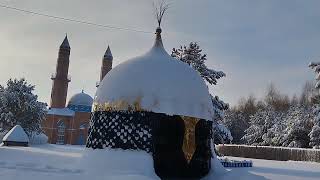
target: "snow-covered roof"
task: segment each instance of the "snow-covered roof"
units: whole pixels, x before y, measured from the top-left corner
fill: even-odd
[[[52,115],[68,116],[73,116],[75,115],[75,111],[71,110],[68,108],[50,108],[47,113],[47,114]]]
[[[69,105],[79,105],[88,106],[92,106],[93,102],[93,98],[89,95],[83,92],[83,91],[80,93],[78,93],[72,96],[69,101],[68,104]]]
[[[60,48],[70,48],[69,42],[67,36],[68,35],[66,35],[61,45],[60,44]]]
[[[104,59],[111,60],[113,60],[113,56],[111,52],[109,45],[104,55]]]
[[[207,86],[203,80],[197,72],[186,64],[175,59],[166,52],[163,46],[160,33],[158,31],[156,40],[152,48],[145,54],[131,59],[117,66],[110,71],[103,80],[97,90],[94,100],[94,105],[101,105],[120,102],[125,102],[130,105],[134,105],[138,102],[142,109],[158,113],[164,113],[170,115],[180,115],[199,118],[209,120],[211,120],[213,113],[213,107]]]
[[[14,126],[3,138],[3,141],[20,142],[29,142],[29,139],[27,135],[23,129],[20,125],[18,125]]]

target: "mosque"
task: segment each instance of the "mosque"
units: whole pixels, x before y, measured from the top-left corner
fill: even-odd
[[[91,111],[93,102],[93,98],[82,90],[83,91],[72,96],[66,104],[68,89],[68,85],[71,80],[70,76],[68,75],[70,51],[71,50],[67,35],[60,46],[57,60],[56,71],[51,77],[53,83],[52,85],[50,105],[46,116],[46,120],[43,121],[42,126],[45,133],[48,137],[48,142],[54,144],[61,144],[84,145],[86,144]],[[104,77],[112,68],[113,57],[109,45],[102,59],[100,78],[100,82]]]

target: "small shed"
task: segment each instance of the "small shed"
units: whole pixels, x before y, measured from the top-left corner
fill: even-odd
[[[20,125],[15,125],[3,138],[3,144],[6,146],[28,146],[29,140],[28,136]]]

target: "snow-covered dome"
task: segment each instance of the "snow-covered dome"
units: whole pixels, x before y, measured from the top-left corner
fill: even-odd
[[[72,96],[70,99],[68,103],[68,108],[73,110],[76,111],[83,111],[87,112],[91,111],[91,109],[93,102],[93,98],[89,95],[85,93],[83,91],[80,93],[78,93]]]
[[[126,110],[131,107],[139,108],[145,111],[149,111],[157,113],[164,113],[168,115],[179,115],[211,120],[213,113],[213,108],[208,89],[205,83],[198,73],[193,68],[182,62],[176,60],[167,53],[163,46],[161,36],[161,29],[158,27],[156,40],[152,48],[145,54],[128,60],[112,69],[105,77],[100,84],[97,90],[94,100],[94,109],[101,110],[113,109],[120,110]]]

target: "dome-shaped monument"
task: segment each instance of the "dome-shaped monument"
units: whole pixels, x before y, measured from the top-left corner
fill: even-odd
[[[161,29],[157,27],[155,43],[152,48],[145,54],[129,60],[117,66],[108,73],[100,84],[95,95],[88,140],[86,145],[88,148],[99,149],[111,148],[120,149],[142,150],[152,154],[154,162],[154,168],[157,174],[161,178],[197,178],[205,176],[209,171],[211,167],[211,150],[210,145],[212,134],[212,125],[211,118],[213,115],[213,108],[210,96],[205,83],[197,72],[182,62],[176,60],[169,55],[165,50],[162,43],[161,34]]]
[[[213,111],[211,99],[207,87],[205,83],[196,71],[186,64],[171,57],[164,49],[160,34],[162,29],[157,29],[157,38],[153,47],[144,55],[133,58],[117,66],[110,71],[103,80],[97,90],[94,101],[95,103],[95,108],[104,110],[110,107],[115,110],[128,110],[131,108],[138,110],[152,111],[158,113],[164,113],[170,115],[179,115],[211,120]]]
[[[83,91],[80,93],[78,93],[72,96],[69,101],[67,106],[68,108],[73,110],[77,112],[90,112],[92,108],[93,100],[93,98],[89,95],[85,93]]]

